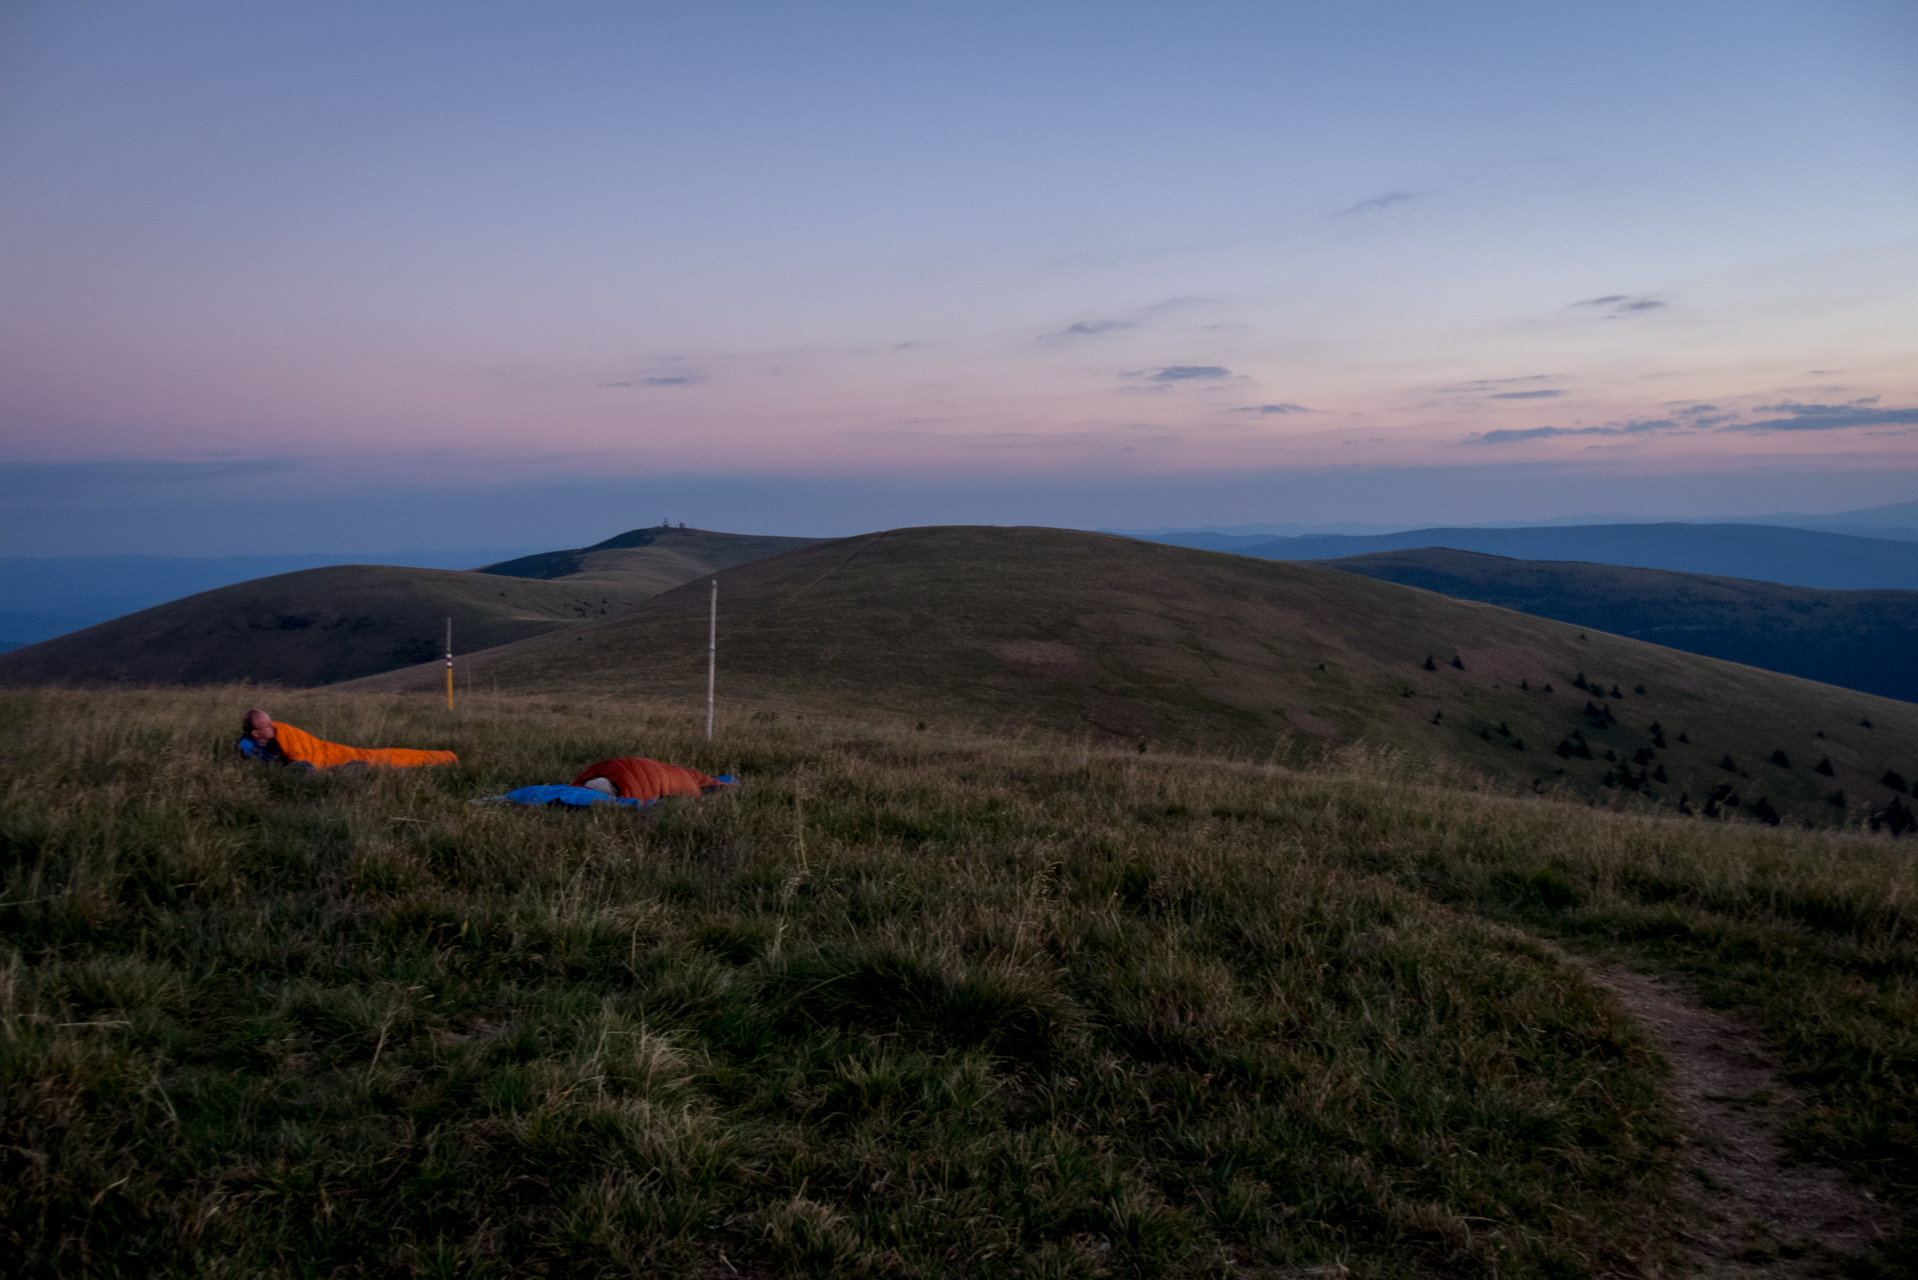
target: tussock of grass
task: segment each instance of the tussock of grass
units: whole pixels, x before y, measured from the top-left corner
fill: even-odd
[[[1344,1264],[1359,1274],[1596,1275],[1647,1249],[1669,1164],[1657,1064],[1615,1004],[1533,934],[1554,933],[1682,963],[1725,995],[1759,1002],[1821,1106],[1798,1135],[1806,1153],[1863,1164],[1895,1191],[1911,1188],[1910,870],[1886,840],[1662,823],[1563,805],[1132,753],[753,720],[702,743],[688,720],[626,707],[500,699],[451,721],[425,701],[288,695],[275,710],[329,738],[455,747],[466,763],[444,770],[305,779],[224,757],[244,691],[4,695],[0,824],[0,1227],[31,1273],[262,1273],[1200,1275]],[[465,801],[635,750],[746,778],[740,793],[643,812],[516,810]]]

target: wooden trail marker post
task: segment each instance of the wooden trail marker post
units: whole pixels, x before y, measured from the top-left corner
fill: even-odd
[[[447,707],[450,712],[454,709],[454,685],[452,631],[452,620],[450,616],[446,618],[445,658]]]
[[[706,739],[711,742],[713,736],[715,699],[716,659],[717,577],[712,580],[709,620],[708,673]]]

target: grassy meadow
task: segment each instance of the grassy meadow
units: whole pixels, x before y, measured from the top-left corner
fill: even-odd
[[[1689,1195],[1655,1051],[1561,947],[1687,975],[1712,1002],[1749,1011],[1811,1102],[1788,1138],[1798,1156],[1841,1166],[1898,1206],[1918,1201],[1918,955],[1910,845],[1867,834],[1711,823],[1452,787],[1355,750],[1311,772],[1034,737],[993,739],[739,710],[709,745],[690,716],[621,702],[480,696],[452,717],[427,697],[316,692],[274,694],[275,715],[343,742],[458,749],[459,767],[309,778],[228,758],[237,715],[261,695],[235,690],[0,693],[0,1247],[21,1275],[1595,1276],[1683,1271],[1673,1231]],[[636,812],[527,810],[468,802],[617,754],[645,754],[743,777],[738,792]],[[1852,1274],[1901,1274],[1914,1255],[1897,1244]]]

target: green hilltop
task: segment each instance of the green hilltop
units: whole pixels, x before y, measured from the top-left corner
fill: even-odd
[[[729,713],[826,712],[1001,729],[1031,728],[1136,744],[1140,750],[1199,749],[1264,759],[1359,749],[1423,764],[1433,775],[1638,803],[1824,824],[1905,803],[1883,778],[1918,773],[1918,707],[1309,564],[1266,561],[1057,529],[951,527],[901,530],[816,544],[729,570],[720,580],[720,684]],[[699,701],[704,693],[708,589],[702,581],[674,589],[629,610],[462,659],[462,679],[478,690]],[[439,674],[428,666],[378,675],[354,687],[390,691],[430,687]]]
[[[329,684],[434,659],[443,652],[445,620],[452,618],[455,647],[463,651],[495,647],[608,615],[682,582],[808,541],[661,528],[633,531],[585,549],[552,553],[468,571],[372,566],[335,566],[266,577],[189,596],[0,656],[0,686],[200,684],[240,681],[297,686]]]

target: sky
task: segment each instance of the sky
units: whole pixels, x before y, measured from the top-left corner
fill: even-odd
[[[1463,523],[1610,511],[1672,516],[1842,510],[1918,498],[1918,12],[1907,0],[1432,3],[709,3],[9,0],[0,14],[0,554],[370,552],[385,547],[577,545],[663,518],[740,531],[824,535],[945,521],[1127,527],[1340,521]]]

